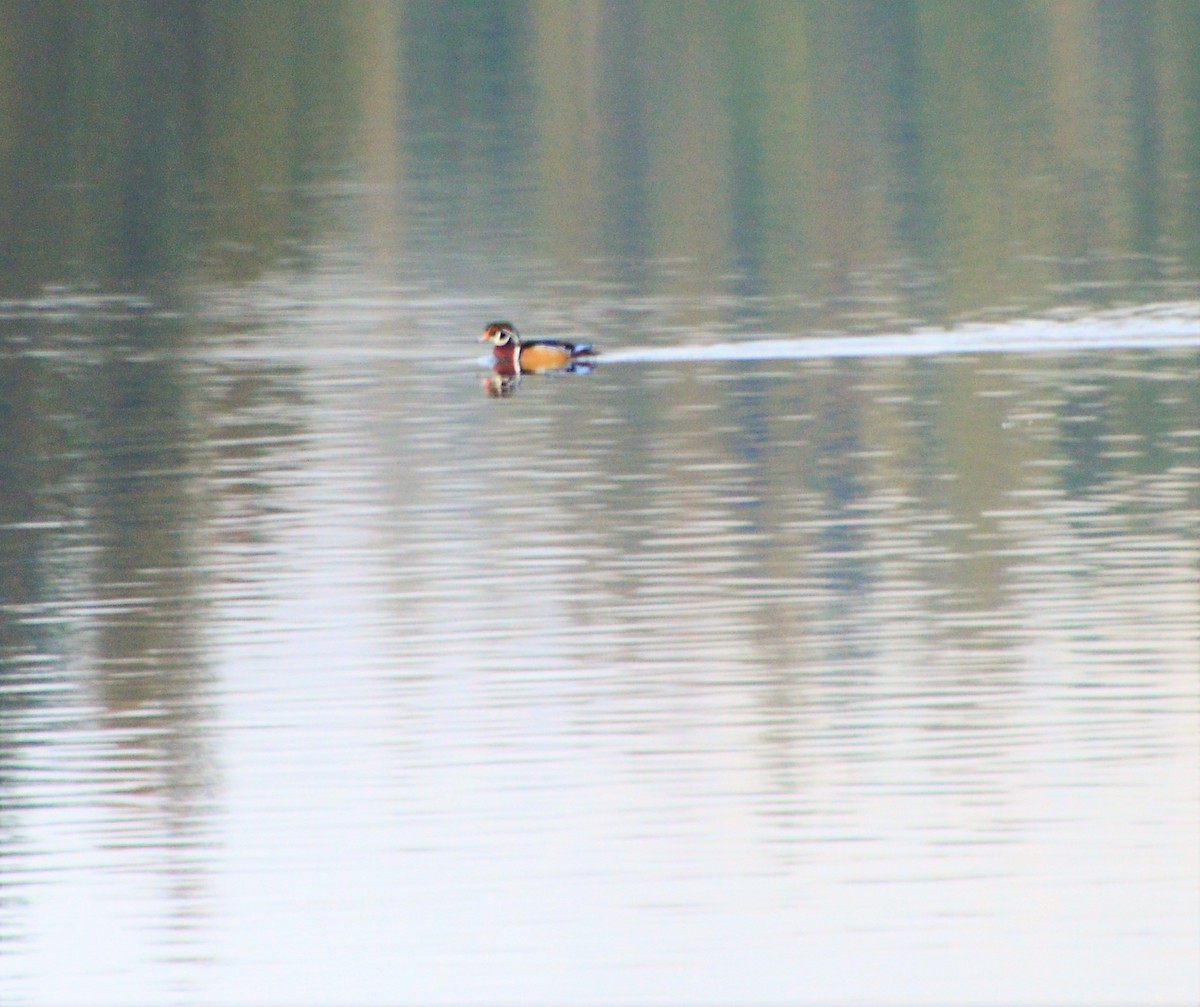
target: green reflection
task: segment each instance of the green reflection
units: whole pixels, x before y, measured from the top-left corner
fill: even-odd
[[[4,3],[0,8],[0,188],[3,289],[24,297],[51,283],[147,291],[199,268],[230,277],[251,277],[283,262],[300,262],[331,225],[313,196],[331,183],[357,183],[370,219],[344,235],[390,246],[390,262],[491,290],[531,255],[570,275],[618,275],[633,289],[688,297],[733,274],[739,291],[803,304],[743,315],[743,325],[873,327],[863,304],[888,303],[891,318],[941,319],[990,309],[1194,295],[1196,275],[1200,16],[1194,4],[1019,1],[1000,5],[862,0],[856,3],[616,4],[337,5]],[[645,264],[683,258],[691,266],[673,281],[654,280]]]

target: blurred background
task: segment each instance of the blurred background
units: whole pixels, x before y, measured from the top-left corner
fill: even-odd
[[[783,300],[765,314],[792,323],[863,327],[865,294],[887,297],[895,314],[921,319],[1161,296],[1175,283],[1195,283],[1199,253],[1197,7],[1189,3],[1014,3],[987,10],[946,3],[510,4],[37,4],[3,5],[3,282],[9,298],[31,298],[52,284],[169,298],[205,277],[248,281],[328,252],[372,259],[383,280],[422,278],[453,293],[522,293],[532,261],[545,279],[625,280],[648,292],[707,300],[722,281],[729,294]],[[687,324],[728,320],[710,304]],[[673,278],[658,275],[674,259],[689,264]]]
[[[1186,1003],[1200,995],[1200,3],[1166,0],[739,2],[0,2],[0,998],[6,1003]],[[485,397],[478,332],[500,316],[530,335],[587,338],[616,359],[591,374],[529,378],[503,403]],[[843,350],[846,336],[911,337],[922,350],[877,357]],[[737,347],[767,339],[777,350],[738,360]],[[1065,331],[1082,349],[1038,346]]]

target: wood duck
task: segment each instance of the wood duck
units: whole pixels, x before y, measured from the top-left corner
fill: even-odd
[[[497,321],[486,326],[480,341],[492,343],[496,373],[517,376],[523,373],[535,373],[555,371],[579,371],[591,369],[590,359],[597,354],[591,344],[549,340],[522,341],[515,326],[509,322]]]

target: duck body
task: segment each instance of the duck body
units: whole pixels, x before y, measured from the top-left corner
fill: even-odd
[[[493,322],[485,328],[480,341],[492,343],[497,373],[504,370],[514,374],[585,370],[590,368],[590,360],[597,354],[592,344],[552,340],[539,340],[523,341],[514,325],[508,322]]]

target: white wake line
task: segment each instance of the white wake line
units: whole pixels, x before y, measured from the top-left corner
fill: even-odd
[[[754,361],[849,358],[920,357],[959,354],[1002,353],[1077,353],[1107,350],[1200,348],[1200,319],[1137,319],[1117,320],[1109,318],[1072,322],[1025,322],[951,330],[918,330],[907,334],[797,338],[776,338],[686,346],[619,349],[606,353],[602,348],[596,362],[606,364],[705,361]]]

